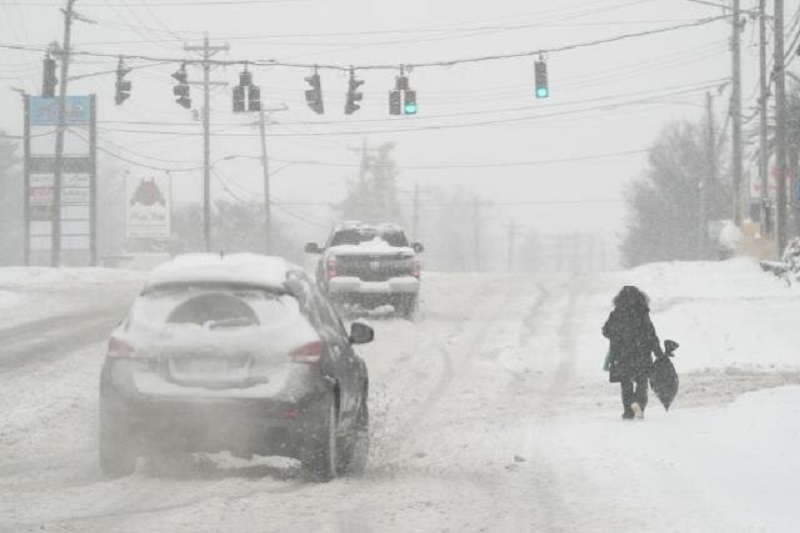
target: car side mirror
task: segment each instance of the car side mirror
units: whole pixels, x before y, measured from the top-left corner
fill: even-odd
[[[671,353],[679,347],[678,343],[672,340],[665,340],[665,350],[667,353]]]
[[[357,320],[352,323],[349,339],[351,344],[363,344],[371,342],[374,338],[374,331],[372,327],[365,322]]]
[[[321,254],[322,250],[317,243],[311,242],[312,243],[307,243],[305,246],[305,253]]]
[[[413,243],[411,246],[413,250],[417,253],[420,253],[424,251],[424,246],[420,243]]]

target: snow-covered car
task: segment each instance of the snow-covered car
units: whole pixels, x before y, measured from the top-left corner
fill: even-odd
[[[134,471],[138,457],[177,452],[206,452],[229,451],[235,456],[274,455],[299,459],[307,472],[316,480],[327,480],[341,473],[356,473],[365,467],[369,447],[368,376],[365,363],[355,352],[352,345],[371,341],[375,333],[366,322],[354,321],[348,333],[332,306],[301,268],[282,259],[248,254],[194,254],[181,256],[153,270],[126,319],[111,334],[100,379],[99,454],[101,470],[110,475],[125,475]]]
[[[420,285],[420,261],[417,254],[423,251],[423,246],[419,243],[410,244],[400,226],[393,224],[368,224],[360,222],[348,222],[337,226],[331,232],[323,248],[316,243],[308,243],[305,249],[307,253],[322,254],[316,269],[316,280],[319,287],[338,305],[354,304],[367,308],[374,308],[383,305],[392,305],[398,313],[410,319],[417,310]]]

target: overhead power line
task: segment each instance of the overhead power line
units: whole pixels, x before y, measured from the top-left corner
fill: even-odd
[[[705,26],[730,17],[727,15],[699,19],[689,22],[638,32],[623,34],[612,37],[576,43],[555,47],[512,53],[488,55],[449,60],[402,64],[407,68],[422,68],[449,67],[457,65],[534,57],[544,54],[551,54],[604,45],[631,39],[671,32],[683,29]],[[224,66],[240,65],[297,68],[313,68],[343,71],[358,70],[397,70],[398,64],[379,64],[355,66],[346,66],[335,64],[283,62],[279,60],[251,59],[249,60],[210,60],[209,64]],[[192,63],[203,63],[203,60],[194,59],[157,57],[133,54],[124,56],[129,60],[157,62]],[[80,50],[73,50],[72,55],[96,57],[110,57],[117,58],[119,54]],[[6,44],[0,44],[0,48],[16,50],[45,52],[45,48]]]

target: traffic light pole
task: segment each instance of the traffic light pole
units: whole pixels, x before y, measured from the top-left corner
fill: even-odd
[[[61,75],[59,91],[55,149],[53,197],[51,244],[51,267],[60,267],[61,237],[61,190],[66,110],[66,101],[71,44],[71,29],[73,17],[73,8],[76,0],[67,0],[67,6],[64,11],[65,21],[65,27],[61,69]]]
[[[223,82],[210,82],[211,57],[217,52],[228,50],[229,45],[217,46],[210,46],[207,32],[204,37],[204,44],[200,46],[184,46],[184,51],[197,51],[202,52],[203,56],[202,66],[203,70],[203,79],[202,83],[204,90],[203,120],[204,140],[204,200],[203,207],[205,252],[211,252],[210,224],[211,220],[210,197],[210,175],[211,171],[210,156],[210,86],[215,85],[228,85]],[[197,83],[189,82],[189,85],[197,85]]]

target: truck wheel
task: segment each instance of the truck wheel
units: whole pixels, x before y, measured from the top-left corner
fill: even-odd
[[[118,414],[110,412],[108,408],[101,404],[99,419],[99,435],[98,448],[100,469],[106,475],[112,477],[120,477],[129,475],[134,472],[138,455],[136,448],[131,438],[129,424],[123,417]]]
[[[399,311],[402,317],[409,320],[413,319],[417,311],[418,307],[418,299],[417,295],[408,295],[401,298],[399,307]]]

